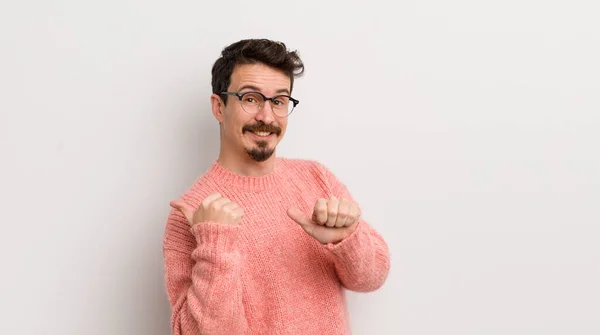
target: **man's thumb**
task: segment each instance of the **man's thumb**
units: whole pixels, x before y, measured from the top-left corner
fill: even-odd
[[[170,201],[170,206],[175,209],[180,211],[188,221],[191,225],[194,213],[193,209],[184,202],[180,200]]]
[[[300,210],[297,208],[289,208],[287,212],[288,216],[296,222],[302,226],[310,226],[312,223],[310,219]]]

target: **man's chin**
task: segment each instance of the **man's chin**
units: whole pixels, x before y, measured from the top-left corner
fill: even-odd
[[[275,148],[253,148],[248,150],[247,149],[247,153],[251,159],[258,162],[262,162],[267,160],[271,157],[272,157],[275,152]]]

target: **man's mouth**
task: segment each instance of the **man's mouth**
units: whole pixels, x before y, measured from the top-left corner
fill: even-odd
[[[267,125],[263,123],[264,124],[261,124],[249,126],[248,125],[243,128],[243,132],[249,132],[258,137],[264,137],[264,138],[268,137],[272,135],[279,135],[281,131],[281,129],[280,128],[273,125]]]
[[[252,133],[258,136],[263,137],[267,137],[272,134],[273,134],[272,132],[258,131],[249,131]]]

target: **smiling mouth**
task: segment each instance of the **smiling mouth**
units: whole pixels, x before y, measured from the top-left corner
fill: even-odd
[[[249,131],[253,134],[260,137],[267,137],[271,135],[272,134],[273,134],[272,132],[256,131]]]
[[[277,127],[278,126],[268,124],[264,124],[264,122],[258,122],[257,124],[244,126],[242,130],[244,133],[248,132],[252,134],[251,136],[255,138],[262,138],[266,139],[272,136],[272,135],[279,136],[281,132],[281,128]]]

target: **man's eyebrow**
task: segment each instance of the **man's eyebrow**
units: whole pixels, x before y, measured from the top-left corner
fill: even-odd
[[[246,89],[248,89],[254,91],[259,91],[260,93],[260,89],[257,87],[253,85],[248,84],[242,86],[237,90],[240,91],[240,92]],[[280,89],[275,92],[277,93],[284,93],[289,95],[290,94],[289,90],[284,88],[285,89]]]
[[[244,85],[239,88],[238,87],[238,91],[242,91],[246,89],[248,89],[254,91],[259,91],[261,90],[257,87],[252,85]]]

